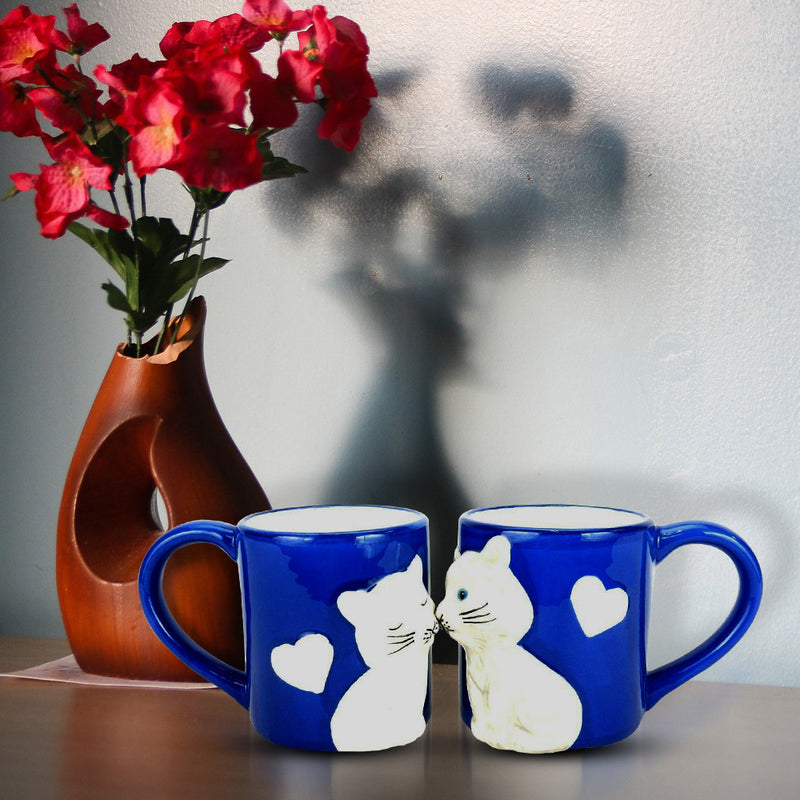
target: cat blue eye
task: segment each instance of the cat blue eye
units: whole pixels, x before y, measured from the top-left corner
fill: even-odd
[[[467,590],[462,588],[458,590],[457,595],[458,600],[462,601],[467,598],[468,594]]]

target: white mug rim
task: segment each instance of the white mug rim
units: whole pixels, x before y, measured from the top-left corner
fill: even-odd
[[[250,514],[240,521],[238,526],[254,534],[284,536],[314,536],[361,535],[425,527],[428,522],[427,517],[419,511],[395,506],[359,504],[323,504],[271,509]]]
[[[459,523],[499,530],[575,534],[621,532],[629,529],[653,526],[652,520],[643,514],[625,509],[603,506],[575,504],[511,504],[471,509],[461,515]]]

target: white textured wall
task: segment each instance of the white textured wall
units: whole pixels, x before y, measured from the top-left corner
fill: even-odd
[[[372,45],[371,66],[383,91],[357,156],[331,167],[330,153],[290,136],[287,152],[317,168],[310,176],[235,196],[212,220],[212,253],[234,261],[202,286],[209,303],[206,366],[222,416],[276,505],[355,499],[408,488],[407,473],[393,474],[386,453],[435,484],[445,520],[460,505],[550,501],[609,504],[648,512],[658,523],[705,517],[735,529],[751,543],[763,566],[766,585],[762,611],[743,643],[704,676],[718,680],[800,685],[800,485],[800,350],[797,331],[800,162],[800,10],[795,2],[582,2],[578,0],[438,3],[341,0],[328,8],[360,21]],[[60,634],[54,584],[55,519],[63,477],[83,419],[123,328],[100,294],[105,266],[74,241],[47,242],[37,235],[29,197],[0,207],[1,474],[4,521],[0,542],[0,633]],[[733,599],[733,570],[715,553],[687,547],[657,569],[650,656],[656,665],[690,648],[720,621]],[[115,39],[99,51],[108,63],[137,50],[154,57],[159,36],[176,18],[211,17],[238,10],[237,2],[154,2],[81,2],[84,16],[103,20]],[[40,153],[5,134],[0,151],[0,174],[35,168]],[[150,199],[157,212],[189,216],[173,183]],[[33,10],[54,12],[62,4],[42,1]]]

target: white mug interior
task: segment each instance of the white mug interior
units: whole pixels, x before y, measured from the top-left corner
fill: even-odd
[[[386,506],[350,505],[339,506],[314,506],[272,510],[253,515],[246,519],[247,526],[253,529],[273,533],[316,534],[332,533],[367,532],[398,528],[423,520],[424,516],[418,512],[407,509]]]
[[[636,512],[610,508],[574,505],[519,505],[475,510],[465,513],[462,518],[467,521],[505,529],[563,531],[595,531],[614,530],[639,525],[648,521],[647,517]]]

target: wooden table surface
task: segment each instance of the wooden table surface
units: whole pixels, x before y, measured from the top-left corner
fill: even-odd
[[[650,712],[637,732],[624,742],[604,748],[543,756],[497,752],[473,740],[458,716],[456,668],[437,664],[434,669],[433,718],[425,737],[412,745],[381,753],[361,754],[306,753],[273,746],[254,732],[244,709],[220,690],[177,691],[90,687],[0,677],[0,798],[11,800],[135,799],[276,798],[283,800],[435,799],[440,800],[579,800],[687,798],[790,800],[800,795],[800,689],[744,686],[693,681],[666,697]],[[0,637],[0,672],[21,669],[68,654],[65,641]]]

